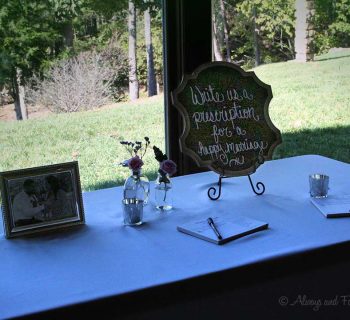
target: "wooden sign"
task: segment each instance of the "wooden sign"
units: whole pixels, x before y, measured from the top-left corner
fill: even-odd
[[[194,159],[199,166],[206,166],[223,176],[237,176],[248,175],[254,172],[262,161],[271,159],[274,148],[281,143],[281,133],[271,122],[268,111],[268,107],[272,97],[271,87],[258,79],[254,72],[246,72],[236,65],[225,62],[213,62],[199,66],[192,75],[185,76],[179,87],[174,91],[172,96],[174,104],[181,114],[184,122],[184,130],[180,140],[181,151]]]

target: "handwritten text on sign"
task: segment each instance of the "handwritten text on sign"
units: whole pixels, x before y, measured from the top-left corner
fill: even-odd
[[[277,145],[280,138],[279,132],[272,124],[265,109],[269,105],[264,102],[271,100],[271,93],[268,86],[256,81],[254,77],[244,76],[246,73],[238,67],[225,63],[212,63],[193,76],[188,78],[175,94],[175,104],[184,116],[185,124],[185,131],[181,141],[183,151],[193,157],[199,165],[207,164],[215,171],[229,175],[240,175],[255,171],[258,156],[269,158],[272,152],[271,147]]]

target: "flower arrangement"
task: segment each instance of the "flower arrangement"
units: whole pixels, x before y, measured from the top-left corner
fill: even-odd
[[[154,146],[153,147],[155,158],[159,163],[160,164],[160,168],[158,172],[165,178],[167,174],[170,176],[171,176],[176,173],[177,169],[177,166],[175,162],[171,160],[168,159],[167,155],[162,152],[158,147]]]
[[[170,210],[172,207],[171,200],[169,201],[168,193],[172,187],[171,182],[169,177],[176,173],[177,167],[174,161],[168,159],[167,155],[162,152],[157,146],[153,146],[153,150],[154,152],[155,158],[159,163],[158,177],[155,184],[159,186],[155,188],[156,194],[156,205],[157,209],[162,210]]]
[[[129,154],[130,154],[131,158],[122,162],[121,165],[125,167],[129,167],[132,173],[125,181],[124,186],[124,199],[135,199],[143,201],[143,206],[147,205],[149,196],[150,188],[149,179],[145,176],[143,176],[141,170],[144,164],[143,159],[148,149],[150,144],[150,140],[148,137],[144,137],[144,141],[120,141],[120,144],[124,146]]]
[[[148,137],[144,137],[145,142],[139,141],[131,142],[133,141],[120,141],[120,144],[124,145],[127,151],[130,153],[131,157],[130,159],[126,160],[121,163],[123,167],[128,167],[134,172],[139,172],[144,164],[143,160],[142,160],[145,155],[150,144],[150,140]]]
[[[144,206],[148,202],[150,187],[147,177],[142,176],[141,170],[144,164],[143,158],[150,147],[150,140],[148,137],[144,137],[144,141],[120,141],[120,144],[124,146],[130,155],[132,157],[122,162],[121,165],[125,167],[129,167],[133,174],[127,178],[124,185],[124,199],[142,199],[144,202]],[[174,161],[168,159],[167,155],[162,152],[158,147],[154,146],[153,147],[155,158],[159,163],[158,177],[155,183],[155,188],[156,208],[162,210],[171,210],[172,206],[171,201],[171,196],[170,192],[172,189],[172,185],[170,177],[176,173],[177,167]]]

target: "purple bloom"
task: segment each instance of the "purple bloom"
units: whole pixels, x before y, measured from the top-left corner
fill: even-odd
[[[165,160],[160,163],[160,169],[171,176],[171,175],[175,174],[177,170],[177,166],[174,161],[170,160]]]
[[[129,168],[133,171],[138,171],[142,168],[143,164],[144,164],[142,160],[139,156],[136,156],[129,159],[128,164]]]

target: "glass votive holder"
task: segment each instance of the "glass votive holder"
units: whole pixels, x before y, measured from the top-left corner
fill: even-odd
[[[322,174],[312,174],[309,176],[310,192],[310,196],[316,198],[326,198],[328,194],[329,186],[329,176]]]
[[[124,221],[124,225],[131,226],[137,226],[142,224],[143,222],[143,211],[144,201],[142,200],[137,199],[133,198],[127,198],[122,200],[123,214]]]

